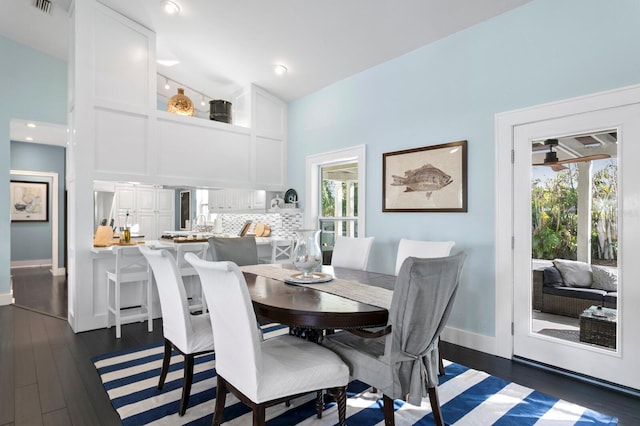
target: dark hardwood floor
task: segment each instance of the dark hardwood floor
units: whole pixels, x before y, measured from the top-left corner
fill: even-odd
[[[114,329],[104,329],[74,334],[65,320],[14,306],[0,306],[0,425],[120,425],[119,417],[112,408],[91,360],[95,356],[114,351],[162,341],[162,320],[155,320],[153,333],[147,333],[146,323],[136,323],[123,326],[122,339],[114,339]],[[640,398],[583,382],[537,368],[443,342],[443,355],[447,359],[494,375],[618,418],[620,425],[640,425]]]
[[[67,318],[67,282],[65,276],[52,276],[48,267],[41,267],[39,268],[12,268],[11,272],[15,305],[50,315],[65,319]]]

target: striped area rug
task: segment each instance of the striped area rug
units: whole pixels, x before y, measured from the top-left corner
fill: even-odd
[[[215,355],[204,355],[197,358],[188,410],[182,418],[177,415],[182,383],[182,355],[174,354],[163,391],[156,390],[162,360],[163,346],[160,342],[152,345],[95,357],[93,361],[113,406],[120,416],[124,425],[211,425],[215,397]],[[617,425],[617,419],[500,379],[483,372],[445,361],[446,375],[440,379],[439,394],[443,415],[447,424],[458,425]],[[334,425],[337,421],[337,409],[334,403],[326,403],[322,419],[315,418],[314,393],[292,401],[288,408],[284,404],[266,409],[267,425]],[[354,380],[348,386],[347,425],[384,425],[381,395],[372,393],[370,386]],[[429,401],[426,397],[420,407],[395,401],[395,417],[397,425],[432,425],[433,421]],[[251,425],[251,410],[228,393],[224,415],[224,425]],[[286,333],[286,328],[272,325],[263,327],[265,338]]]

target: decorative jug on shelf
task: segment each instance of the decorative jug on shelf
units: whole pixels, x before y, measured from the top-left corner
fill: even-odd
[[[320,265],[322,261],[322,254],[319,242],[319,236],[320,230],[301,229],[296,231],[296,241],[293,256],[293,266],[302,273],[304,278],[311,276],[312,274]]]

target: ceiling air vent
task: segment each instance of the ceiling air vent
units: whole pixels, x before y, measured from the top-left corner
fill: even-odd
[[[54,4],[49,0],[33,0],[33,6],[37,8],[39,10],[43,12],[51,15],[53,12],[53,8]]]

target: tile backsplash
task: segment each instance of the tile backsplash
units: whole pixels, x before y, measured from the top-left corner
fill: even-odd
[[[288,212],[283,208],[279,213],[237,213],[219,214],[218,216],[222,221],[223,233],[238,234],[247,221],[251,221],[254,225],[259,222],[268,225],[271,229],[271,236],[276,237],[296,239],[295,231],[302,228],[303,223],[302,212]],[[248,232],[252,233],[252,227]]]

